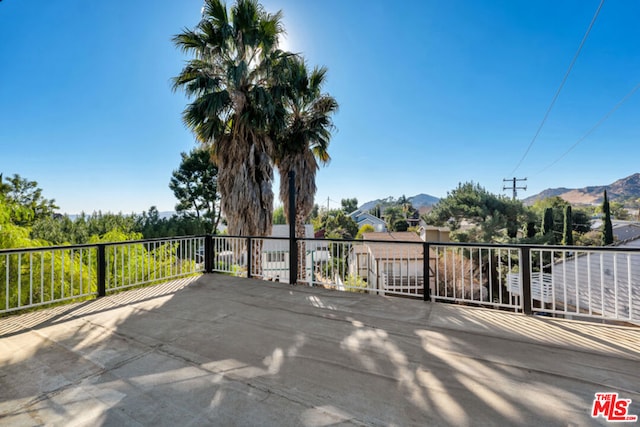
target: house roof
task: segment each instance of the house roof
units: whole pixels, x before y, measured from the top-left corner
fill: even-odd
[[[613,233],[617,240],[621,241],[634,240],[640,238],[640,224],[620,224],[617,226],[613,227]]]
[[[363,244],[360,250],[356,252],[361,253],[369,251],[374,258],[379,259],[398,259],[423,260],[423,242],[419,236],[412,232],[373,232],[363,234]],[[377,242],[367,242],[367,240],[386,241],[391,243]],[[403,244],[398,242],[414,242],[417,244]]]
[[[382,225],[386,225],[385,221],[375,216],[365,212],[359,211],[361,210],[356,210],[348,215],[360,226],[362,222],[367,221],[367,220],[373,223],[377,223]]]
[[[421,238],[414,232],[371,232],[363,234],[363,240],[374,240],[397,241],[409,241],[422,242]]]
[[[450,228],[445,226],[437,226],[428,225],[419,227],[427,231],[435,231],[446,232],[450,232]]]

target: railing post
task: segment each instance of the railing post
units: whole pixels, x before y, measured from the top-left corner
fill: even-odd
[[[205,238],[204,253],[205,273],[213,273],[213,261],[214,257],[213,250],[213,239],[212,235],[206,235]]]
[[[533,314],[532,309],[531,286],[531,278],[530,255],[530,247],[521,247],[520,252],[520,266],[522,282],[522,300],[523,312],[528,315]]]
[[[429,270],[430,264],[430,247],[429,243],[425,242],[423,244],[423,301],[427,301],[430,300],[430,268]]]
[[[98,297],[102,297],[106,296],[106,265],[105,244],[97,244],[97,277]]]
[[[297,242],[295,233],[296,211],[296,205],[295,176],[295,171],[289,171],[288,175],[289,185],[289,248],[289,283],[294,286],[297,282],[298,268],[298,253]]]
[[[251,279],[252,273],[252,263],[253,259],[252,254],[252,240],[251,236],[246,238],[247,254],[247,278]]]

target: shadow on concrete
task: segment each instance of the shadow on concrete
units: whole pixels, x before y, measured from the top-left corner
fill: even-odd
[[[0,338],[0,420],[19,425],[209,425],[289,425],[318,426],[349,425],[606,425],[604,418],[591,419],[590,411],[595,392],[615,391],[634,402],[631,409],[637,413],[640,400],[639,355],[635,350],[640,334],[632,328],[616,330],[630,345],[613,345],[599,324],[576,332],[572,323],[479,309],[278,284],[218,275],[205,275],[189,284],[168,283],[152,291],[114,295],[79,307],[19,331],[14,330]]]

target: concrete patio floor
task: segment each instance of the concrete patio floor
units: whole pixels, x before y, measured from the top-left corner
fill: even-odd
[[[604,418],[590,418],[595,392],[617,392],[621,398],[632,399],[629,413],[640,415],[640,329],[522,315],[492,310],[287,285],[212,274],[105,297],[97,300],[0,319],[0,426],[197,426],[220,425],[293,426],[532,425],[606,425]]]

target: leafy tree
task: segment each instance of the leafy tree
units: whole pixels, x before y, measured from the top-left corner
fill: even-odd
[[[456,236],[490,242],[516,238],[520,223],[530,222],[530,215],[524,208],[521,202],[512,200],[503,196],[497,196],[489,192],[479,185],[472,182],[468,182],[459,185],[436,204],[430,213],[422,218],[429,224],[441,226],[448,225],[452,231],[458,230],[463,220],[474,225],[480,230],[453,234],[452,237]]]
[[[74,222],[67,216],[63,216],[57,217],[51,216],[36,220],[31,228],[31,238],[47,242],[48,242],[54,245],[85,243],[87,241],[77,241],[74,231]]]
[[[201,150],[192,150],[189,154],[181,153],[182,160],[179,169],[173,171],[169,186],[179,202],[175,207],[177,212],[188,217],[203,218],[208,222],[208,232],[215,233],[217,229],[220,218],[218,203],[217,180],[218,168],[212,163],[208,151]]]
[[[609,202],[606,190],[604,192],[604,198],[602,206],[602,211],[604,215],[603,221],[602,236],[602,244],[606,246],[612,244],[614,240]]]
[[[312,220],[318,217],[319,213],[319,206],[318,204],[314,204],[310,214],[308,220]]]
[[[384,217],[388,230],[394,230],[395,223],[400,219],[404,218],[401,206],[396,205],[387,207],[384,211]]]
[[[536,216],[542,220],[544,219],[545,211],[550,207],[552,211],[553,223],[552,228],[556,236],[563,236],[564,212],[566,208],[570,203],[558,196],[554,196],[544,199],[538,200],[531,206],[531,210]]]
[[[55,204],[55,199],[45,199],[42,194],[43,190],[38,187],[38,183],[21,177],[19,174],[14,174],[12,177],[0,179],[0,192],[4,197],[6,202],[11,208],[11,219],[14,224],[21,226],[30,226],[38,219],[53,215],[54,211],[59,208]]]
[[[285,114],[280,100],[284,94],[286,74],[290,55],[277,49],[279,36],[284,33],[281,11],[270,15],[256,0],[237,0],[229,11],[221,0],[205,0],[201,20],[193,30],[187,29],[173,38],[174,44],[193,57],[174,80],[174,89],[182,88],[193,101],[183,111],[183,121],[192,130],[199,141],[209,146],[219,170],[218,181],[222,210],[227,218],[229,234],[263,236],[271,233],[273,197],[272,187],[273,173],[271,162],[272,142],[270,134],[283,123]]]
[[[29,237],[28,229],[26,228],[15,225],[11,220],[12,214],[12,207],[5,199],[4,195],[0,194],[0,249],[27,247],[32,246],[32,243]]]
[[[613,201],[611,202],[610,203],[610,208],[611,216],[616,219],[621,220],[629,220],[630,216],[628,212],[622,203],[614,201]]]
[[[564,213],[570,203],[557,196],[555,196],[536,201],[531,208],[531,212],[540,218],[538,224],[542,221],[546,209],[551,207],[553,214],[553,230],[555,236],[564,236]],[[572,209],[573,232],[580,234],[588,233],[591,229],[591,213],[593,208],[588,206],[584,206],[577,209]]]
[[[375,232],[375,228],[370,224],[365,224],[363,225],[362,225],[358,231],[358,232],[355,237],[355,239],[361,239],[363,238],[363,234],[368,233]]]
[[[128,215],[109,213],[103,213],[100,211],[87,215],[83,212],[75,219],[72,233],[74,238],[74,243],[85,243],[90,240],[91,236],[102,236],[112,231],[116,230],[124,234],[130,234],[136,232],[136,216],[132,214]]]
[[[573,223],[572,210],[569,204],[565,209],[564,219],[564,223],[563,238],[562,243],[563,245],[570,246],[574,244],[573,239]]]
[[[325,237],[329,238],[346,239],[353,239],[359,231],[356,223],[352,218],[347,215],[340,209],[336,210],[323,211],[314,222],[314,230],[325,230]]]
[[[342,210],[347,214],[349,214],[353,212],[358,209],[358,202],[357,198],[347,198],[345,199],[341,199]]]
[[[576,239],[575,244],[579,246],[600,246],[602,243],[602,235],[601,231],[593,230],[588,232],[577,235]]]
[[[583,234],[591,231],[591,222],[590,215],[582,209],[577,209],[573,211],[572,210],[573,229],[575,232]]]
[[[275,133],[276,147],[275,163],[280,173],[280,189],[279,193],[287,219],[289,215],[289,173],[294,171],[295,203],[296,215],[295,219],[296,237],[304,237],[304,224],[313,207],[316,190],[315,177],[320,164],[327,164],[330,160],[328,149],[333,127],[331,116],[337,111],[338,105],[334,98],[322,92],[327,72],[326,68],[315,68],[309,72],[304,61],[296,56],[289,59],[291,66],[288,75],[287,94],[283,99],[286,115],[285,126]]]
[[[273,217],[273,224],[277,224],[282,225],[287,223],[287,219],[284,212],[284,208],[283,206],[279,206],[274,210]]]
[[[403,232],[408,230],[409,226],[408,222],[404,219],[398,219],[393,223],[393,227],[392,230],[398,232]]]

